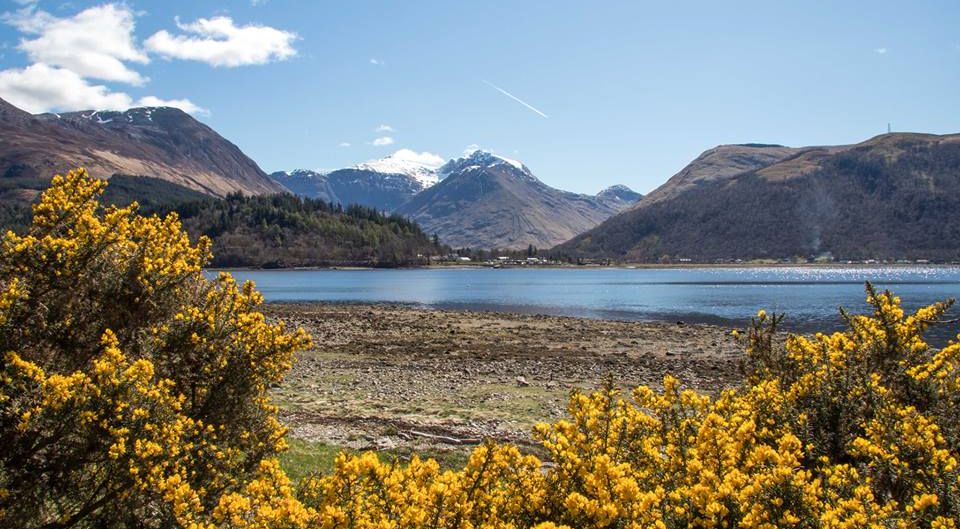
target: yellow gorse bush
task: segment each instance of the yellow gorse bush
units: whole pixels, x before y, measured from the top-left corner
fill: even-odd
[[[7,233],[0,242],[0,445],[0,527],[135,527],[208,526],[218,505],[256,482],[270,479],[269,459],[285,447],[284,431],[266,394],[269,385],[279,382],[291,364],[295,352],[310,343],[303,330],[287,331],[282,324],[270,324],[255,308],[263,301],[251,284],[239,285],[227,274],[208,281],[200,269],[209,258],[208,241],[191,244],[174,214],[163,219],[136,215],[136,207],[102,209],[97,201],[106,184],[80,170],[56,177],[35,208],[33,225],[25,235]]]
[[[640,386],[627,397],[611,387],[571,395],[566,419],[534,428],[546,461],[490,441],[476,448],[463,469],[442,471],[435,461],[386,462],[371,453],[337,458],[334,472],[291,483],[274,456],[285,448],[284,433],[267,393],[289,367],[295,352],[309,344],[305,333],[267,322],[256,309],[262,299],[250,284],[239,286],[227,274],[208,282],[200,271],[208,256],[206,240],[191,246],[174,216],[143,218],[133,208],[100,208],[96,200],[105,184],[79,171],[57,178],[36,207],[34,225],[26,235],[6,234],[0,257],[0,435],[0,527],[371,528],[852,528],[956,528],[960,510],[960,344],[931,349],[921,334],[950,307],[941,303],[907,315],[893,294],[866,289],[874,314],[846,317],[847,331],[781,340],[775,334],[782,316],[759,312],[746,338],[745,385],[711,397],[684,388],[670,376],[659,391]]]

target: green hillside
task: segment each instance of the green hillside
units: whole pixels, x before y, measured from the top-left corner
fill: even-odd
[[[292,267],[345,265],[368,266],[401,266],[425,263],[427,259],[419,257],[442,252],[416,223],[397,215],[386,215],[374,209],[355,205],[344,208],[326,202],[287,195],[263,195],[251,197],[232,194],[222,200],[210,199],[183,204],[173,208],[180,214],[186,229],[193,236],[205,235],[213,239],[214,267]]]
[[[214,198],[157,178],[118,176],[111,177],[101,203],[123,206],[137,200],[142,214],[165,214],[175,211],[180,215],[185,228],[195,238],[205,234],[213,240],[214,258],[211,265],[217,267],[266,267],[271,268],[321,266],[404,266],[426,263],[424,256],[443,252],[417,224],[400,216],[388,215],[363,206],[341,206],[317,200],[285,195],[261,195],[253,197],[232,194],[223,199]],[[38,198],[38,193],[26,194],[19,191],[0,196],[0,227],[20,232],[29,224],[31,217],[30,204]],[[42,189],[46,184],[35,183],[35,189]]]

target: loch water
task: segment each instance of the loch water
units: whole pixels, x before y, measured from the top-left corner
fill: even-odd
[[[901,298],[908,310],[945,298],[960,298],[960,267],[930,266],[880,266],[876,267],[742,267],[720,268],[582,268],[449,268],[417,269],[232,271],[239,280],[253,279],[267,301],[397,303],[420,307],[501,311],[611,319],[653,321],[679,321],[741,326],[760,309],[787,313],[787,327],[799,331],[841,329],[840,306],[851,312],[866,312],[864,284],[868,280],[880,289],[890,289]]]

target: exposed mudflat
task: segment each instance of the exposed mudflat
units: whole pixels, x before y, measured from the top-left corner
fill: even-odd
[[[609,379],[624,390],[642,384],[658,387],[668,372],[689,386],[712,393],[739,383],[740,347],[723,327],[677,323],[644,323],[488,312],[431,310],[397,305],[273,304],[264,307],[267,315],[307,329],[315,339],[314,349],[303,353],[284,383],[273,392],[293,437],[355,449],[376,449],[396,452],[452,450],[464,451],[487,437],[529,446],[534,423],[563,417],[570,390],[594,390]]]

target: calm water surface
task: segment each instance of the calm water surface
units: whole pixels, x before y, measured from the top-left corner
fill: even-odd
[[[864,312],[864,282],[868,280],[882,288],[890,288],[903,299],[908,309],[946,298],[960,298],[960,267],[790,268],[764,268],[654,269],[495,269],[479,268],[453,269],[257,271],[233,272],[239,280],[253,279],[268,301],[297,301],[401,303],[438,308],[463,308],[630,320],[683,321],[741,325],[760,308],[787,313],[789,327],[799,330],[840,328],[837,307]]]

